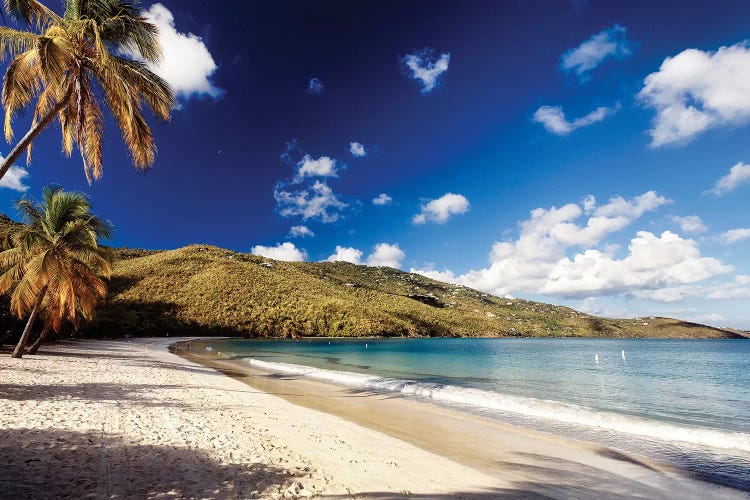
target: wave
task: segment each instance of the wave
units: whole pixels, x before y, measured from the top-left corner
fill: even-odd
[[[247,359],[250,365],[260,369],[304,377],[351,387],[393,392],[430,399],[437,402],[512,413],[584,426],[591,426],[613,431],[669,441],[676,441],[722,449],[736,449],[750,453],[750,434],[696,426],[683,425],[600,411],[574,404],[511,395],[457,386],[383,377],[358,373],[322,369],[286,363]]]

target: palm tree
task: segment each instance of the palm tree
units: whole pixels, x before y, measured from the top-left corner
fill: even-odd
[[[99,238],[109,238],[112,229],[108,223],[91,214],[89,200],[82,194],[46,188],[43,195],[43,202],[38,205],[25,198],[18,201],[17,206],[26,223],[8,225],[0,233],[8,247],[0,253],[0,293],[11,292],[11,310],[18,318],[29,318],[12,356],[21,358],[35,320],[42,310],[46,315],[44,336],[53,328],[57,329],[64,319],[78,325],[79,316],[90,320],[98,300],[106,295],[106,278],[110,277],[113,258],[111,251],[99,245]]]
[[[136,169],[145,170],[153,164],[156,148],[151,131],[143,115],[143,105],[147,105],[160,120],[168,120],[175,103],[173,91],[166,82],[147,68],[146,63],[122,57],[121,54],[132,54],[134,58],[151,63],[158,62],[161,56],[157,27],[147,21],[134,0],[66,0],[62,17],[36,0],[4,0],[5,9],[15,19],[27,22],[33,31],[19,30],[0,26],[0,59],[8,56],[12,59],[5,74],[2,91],[2,103],[5,108],[4,134],[9,144],[13,139],[12,120],[17,112],[35,102],[32,126],[0,164],[0,180],[25,149],[30,163],[32,144],[39,133],[57,117],[61,125],[63,150],[69,157],[75,143],[80,151],[87,180],[99,179],[102,169],[102,151],[103,117],[94,83],[97,83],[112,114],[118,123]]]

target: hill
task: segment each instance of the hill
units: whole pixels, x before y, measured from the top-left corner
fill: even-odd
[[[95,321],[85,327],[84,333],[98,336],[145,335],[227,335],[285,337],[308,336],[540,336],[734,338],[742,336],[740,332],[710,327],[667,318],[608,319],[592,316],[564,307],[517,299],[499,298],[464,287],[444,283],[390,268],[361,266],[348,263],[297,263],[281,262],[204,245],[192,245],[172,251],[120,250],[108,298],[100,307]]]

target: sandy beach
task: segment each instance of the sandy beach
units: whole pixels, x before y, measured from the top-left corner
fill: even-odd
[[[19,360],[0,357],[1,496],[9,498],[124,498],[128,497],[167,498],[533,498],[747,498],[744,493],[697,481],[654,464],[610,450],[552,438],[398,398],[348,391],[342,388],[259,373],[228,375],[166,351],[176,339],[144,339],[127,341],[72,341],[44,347],[40,354]],[[487,453],[475,453],[484,446]]]

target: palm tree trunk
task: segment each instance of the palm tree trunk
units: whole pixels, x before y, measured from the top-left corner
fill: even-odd
[[[49,325],[45,325],[44,329],[42,331],[39,336],[36,340],[27,351],[26,354],[32,355],[36,354],[41,344],[49,335],[51,328]]]
[[[13,358],[21,358],[22,356],[32,328],[35,319],[41,307],[42,301],[46,292],[46,287],[40,292],[36,302],[32,310],[21,337],[12,355]]]
[[[24,151],[42,131],[67,104],[70,97],[70,93],[68,93],[65,98],[58,103],[43,119],[36,123],[16,145],[10,152],[6,158],[0,163],[0,179],[2,179],[7,172]]]

